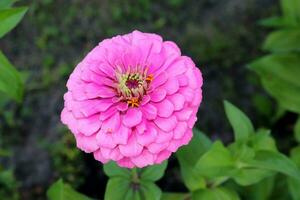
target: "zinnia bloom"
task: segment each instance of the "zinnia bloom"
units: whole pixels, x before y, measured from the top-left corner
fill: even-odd
[[[190,58],[182,55],[176,44],[170,41],[163,41],[159,35],[134,31],[131,33],[103,40],[76,66],[67,83],[68,90],[64,96],[64,108],[61,114],[61,121],[67,125],[76,138],[77,147],[88,153],[93,153],[95,159],[103,163],[113,160],[120,166],[129,168],[136,167],[143,167],[154,164],[158,164],[166,159],[182,145],[188,144],[192,136],[192,129],[197,118],[196,114],[202,98],[202,78],[201,73]]]

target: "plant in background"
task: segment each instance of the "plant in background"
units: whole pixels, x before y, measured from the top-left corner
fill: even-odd
[[[78,65],[70,76],[67,84],[68,92],[64,95],[65,105],[61,115],[62,122],[68,126],[75,136],[78,148],[88,153],[93,153],[96,160],[106,163],[111,160],[115,161],[119,166],[130,168],[159,164],[165,160],[182,145],[188,144],[192,136],[192,129],[196,120],[196,114],[202,98],[202,80],[201,73],[190,58],[182,55],[176,44],[170,41],[163,41],[161,37],[155,34],[134,31],[131,33],[104,40],[87,55]]]
[[[269,54],[256,60],[250,64],[250,68],[254,70],[260,76],[262,84],[269,94],[276,99],[278,106],[282,109],[300,114],[300,83],[299,79],[300,75],[300,0],[281,0],[281,6],[283,15],[279,17],[273,17],[262,21],[263,25],[277,29],[268,35],[262,48],[270,53]],[[300,199],[300,183],[289,178],[288,183],[293,199]],[[300,167],[299,158],[300,160],[300,147],[299,145],[291,150],[291,157],[298,165],[299,169]],[[294,128],[294,132],[296,141],[300,142],[300,118],[299,116]]]
[[[12,65],[5,56],[0,49],[0,91],[3,92],[10,97],[19,102],[22,100],[23,94],[23,83],[21,77],[19,73]],[[0,5],[0,39],[17,25],[23,17],[27,10],[27,7],[10,8],[15,1],[13,0],[1,0]]]
[[[8,100],[7,96],[11,98],[20,103],[22,101],[23,93],[23,83],[20,74],[8,60],[0,49],[0,114],[2,111],[2,106],[5,105],[7,100]],[[16,26],[20,21],[23,17],[27,10],[27,7],[23,7],[13,8],[11,7],[16,0],[0,0],[0,39],[4,36]],[[0,197],[4,199],[13,200],[19,199],[19,194],[18,196],[17,189],[18,185],[13,173],[13,169],[8,169],[0,164]],[[0,159],[5,161],[5,157],[9,157],[10,153],[8,150],[4,149],[2,145],[2,136],[0,132]]]

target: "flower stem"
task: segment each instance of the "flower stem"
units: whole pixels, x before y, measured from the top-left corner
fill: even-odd
[[[140,179],[139,181],[139,177],[138,173],[137,168],[134,168],[131,170],[132,174],[132,182],[135,183],[139,183]]]

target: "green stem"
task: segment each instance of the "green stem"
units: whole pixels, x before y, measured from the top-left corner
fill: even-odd
[[[138,173],[137,168],[134,168],[131,170],[132,174],[132,182],[135,183],[139,183],[140,179],[139,181],[139,177]]]

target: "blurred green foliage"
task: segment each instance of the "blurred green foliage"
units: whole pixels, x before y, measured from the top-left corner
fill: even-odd
[[[50,153],[50,154],[53,159],[53,166],[55,174],[55,178],[61,177],[65,181],[71,184],[75,188],[77,188],[83,184],[84,178],[84,168],[85,166],[83,161],[82,152],[76,148],[76,145],[73,134],[72,134],[67,131],[62,133],[60,140],[54,143],[46,144],[46,147]]]
[[[300,113],[300,84],[299,80],[300,74],[300,15],[300,0],[281,0],[281,6],[283,14],[281,17],[277,17],[275,22],[273,18],[262,21],[263,25],[271,26],[279,29],[269,34],[264,42],[263,49],[271,53],[268,55],[253,61],[250,66],[261,78],[262,83],[267,92],[276,99],[280,107],[293,112]]]

